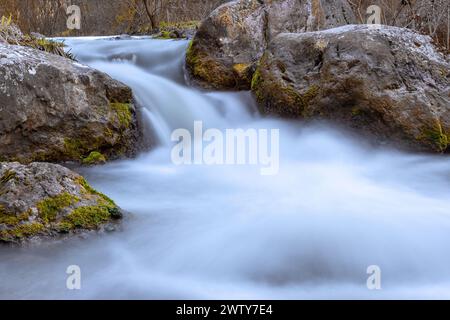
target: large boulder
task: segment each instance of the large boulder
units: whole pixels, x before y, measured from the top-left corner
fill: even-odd
[[[46,163],[32,163],[28,165],[23,165],[19,163],[5,163],[0,163],[0,242],[20,242],[50,236],[73,233],[89,230],[96,230],[109,223],[113,226],[113,220],[122,217],[122,212],[113,201],[104,195],[96,191],[79,175],[66,168],[59,165]]]
[[[303,32],[319,30],[357,22],[347,0],[240,0],[226,3],[215,10],[200,26],[187,52],[186,60],[188,69],[195,83],[206,88],[225,89],[249,89],[252,77],[257,63],[270,41],[278,34],[282,32]]]
[[[449,149],[450,137],[450,66],[448,58],[435,50],[431,38],[405,29],[387,26],[378,28],[362,25],[353,25],[323,31],[298,34],[282,34],[276,37],[263,57],[252,81],[252,89],[264,114],[273,114],[291,118],[314,119],[327,119],[370,134],[383,143],[401,144],[409,148],[426,151],[444,152]]]
[[[139,137],[136,109],[132,102],[132,93],[130,88],[103,73],[65,58],[31,48],[0,43],[0,161],[18,161],[24,163],[39,161],[59,162],[64,161],[76,161],[87,162],[132,155],[136,148],[136,142]]]

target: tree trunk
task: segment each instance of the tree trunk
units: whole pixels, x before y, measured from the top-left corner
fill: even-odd
[[[149,17],[151,29],[154,29],[156,26],[155,18],[150,9],[148,2],[148,0],[142,0],[144,4],[148,17]]]

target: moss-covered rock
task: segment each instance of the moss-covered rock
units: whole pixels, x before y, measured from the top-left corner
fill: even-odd
[[[90,153],[89,156],[83,159],[83,164],[88,165],[93,165],[102,164],[106,163],[107,160],[105,156],[99,152],[95,151],[94,151]]]
[[[354,130],[358,134],[363,134],[384,145],[398,146],[411,150],[439,152],[448,152],[450,141],[450,85],[448,73],[444,77],[441,70],[450,70],[449,62],[433,45],[430,38],[406,29],[386,26],[378,29],[363,25],[350,25],[322,31],[303,33],[285,33],[278,36],[273,40],[261,60],[252,81],[252,90],[262,113],[291,118],[298,118],[306,120],[327,120]]]
[[[233,70],[230,70],[226,65],[215,59],[210,57],[209,53],[205,51],[195,44],[199,40],[194,39],[190,43],[187,50],[186,57],[187,66],[194,79],[201,79],[202,83],[200,84],[204,87],[217,89],[224,88],[235,88],[237,83]]]
[[[94,152],[102,153],[106,160],[135,155],[140,135],[137,111],[133,103],[131,89],[103,73],[65,58],[44,52],[54,50],[50,47],[59,48],[57,44],[41,39],[36,39],[35,44],[31,44],[27,47],[0,43],[0,77],[7,80],[0,89],[0,100],[2,104],[0,111],[0,143],[1,157],[3,161],[18,161],[22,163],[30,163],[35,161],[56,162],[75,161],[81,163]],[[99,158],[94,160],[104,160]]]
[[[0,166],[0,176],[9,178],[0,180],[0,241],[20,243],[32,239],[47,237],[54,237],[60,234],[76,233],[88,230],[100,230],[102,226],[122,217],[122,211],[111,199],[91,187],[84,178],[64,167],[57,165],[45,163],[34,163],[27,165],[22,165],[18,163],[8,163],[2,162]]]

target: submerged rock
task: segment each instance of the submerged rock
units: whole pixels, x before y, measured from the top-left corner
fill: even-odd
[[[60,165],[45,163],[32,163],[28,165],[23,165],[19,163],[0,163],[0,242],[20,242],[43,237],[54,237],[58,235],[90,230],[96,230],[111,221],[122,217],[122,212],[112,200],[90,187],[83,177]]]
[[[379,141],[403,145],[418,150],[441,152],[448,150],[450,141],[450,65],[448,59],[436,51],[429,36],[420,35],[407,29],[386,26],[378,29],[362,25],[353,25],[323,31],[297,34],[282,34],[276,37],[263,57],[252,82],[252,89],[264,114],[273,114],[291,118],[314,119],[328,119],[373,135]]]
[[[86,162],[93,159],[102,160],[133,155],[136,150],[136,143],[139,137],[137,113],[132,101],[131,89],[103,73],[65,58],[30,48],[5,44],[0,44],[0,161],[17,161],[24,163],[39,161],[57,162],[68,161]],[[94,151],[96,158],[90,157]]]
[[[190,72],[195,83],[203,87],[219,89],[229,88],[246,89],[250,88],[251,79],[257,64],[268,44],[276,35],[282,32],[303,32],[319,30],[357,22],[348,3],[344,0],[241,0],[227,3],[216,9],[200,26],[188,50],[186,59],[187,67]]]

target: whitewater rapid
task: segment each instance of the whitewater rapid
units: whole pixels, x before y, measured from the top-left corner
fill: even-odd
[[[417,155],[373,148],[323,124],[310,125],[260,117],[250,92],[205,92],[187,86],[184,74],[184,54],[188,42],[144,39],[74,38],[66,41],[80,62],[94,67],[131,86],[148,127],[147,138],[158,145],[134,159],[113,162],[103,166],[78,169],[94,187],[110,196],[124,209],[130,213],[124,220],[120,231],[31,248],[0,248],[0,298],[133,299],[239,299],[356,298],[369,299],[392,298],[450,298],[450,157]],[[271,128],[280,130],[280,169],[276,176],[261,176],[259,168],[252,166],[175,166],[170,159],[171,144],[170,133],[177,128],[191,129],[195,120],[202,120],[205,126],[213,128]],[[78,265],[81,269],[82,289],[71,291],[66,288],[66,270],[69,265]],[[381,270],[381,290],[368,290],[366,267],[377,264]]]

